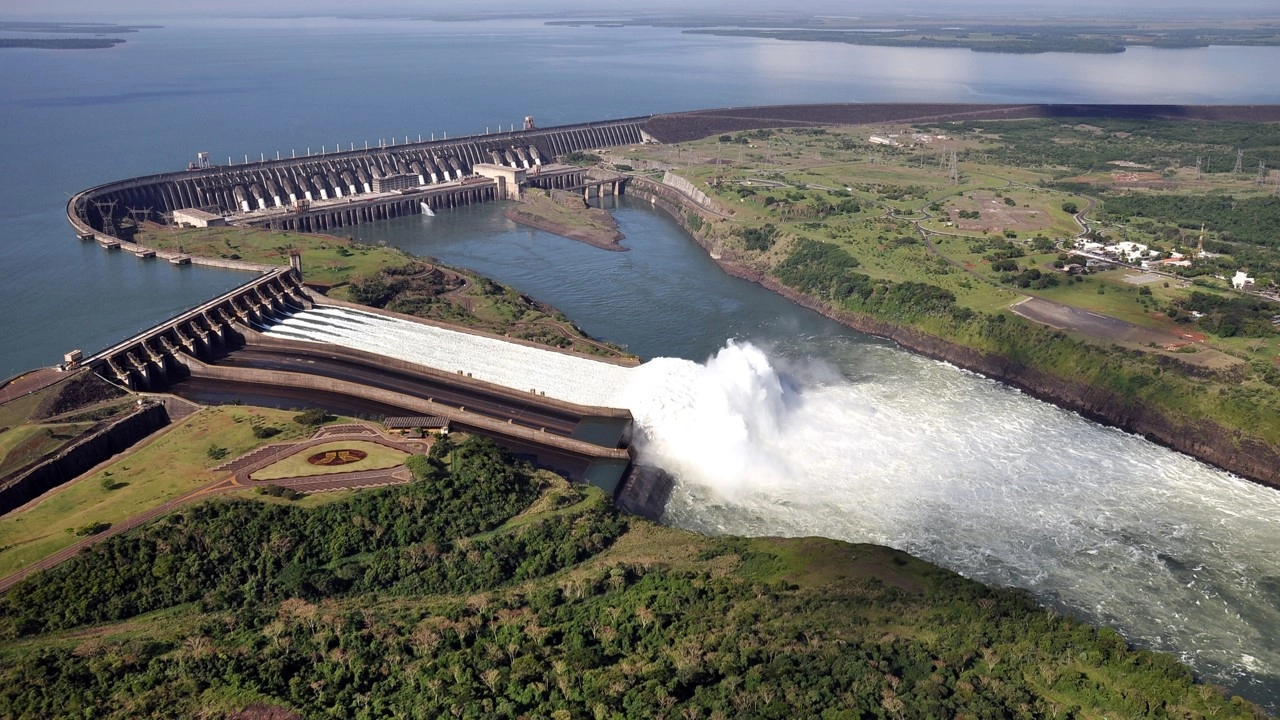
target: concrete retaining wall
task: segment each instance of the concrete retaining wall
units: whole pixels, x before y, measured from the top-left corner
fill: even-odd
[[[189,367],[192,376],[240,383],[289,387],[336,393],[360,398],[404,409],[411,412],[448,418],[452,422],[468,426],[489,434],[494,434],[555,448],[586,457],[618,459],[630,459],[626,450],[612,449],[500,421],[472,412],[460,410],[423,399],[347,381],[295,373],[214,366],[184,356],[180,359]]]
[[[0,514],[9,512],[38,497],[42,494],[79,476],[110,457],[123,451],[171,422],[163,404],[146,404],[128,416],[116,421],[99,431],[76,442],[33,468],[5,483],[0,489]]]

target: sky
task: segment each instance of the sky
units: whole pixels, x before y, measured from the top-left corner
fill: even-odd
[[[478,3],[467,0],[247,0],[219,0],[215,3],[194,3],[169,0],[115,0],[107,4],[101,0],[0,0],[0,18],[115,20],[135,22],[149,18],[215,15],[221,16],[351,14],[551,13],[566,12],[597,14],[614,12],[621,17],[629,17],[643,11],[672,13],[747,12],[775,12],[779,10],[847,15],[897,13],[962,14],[966,13],[1043,16],[1111,17],[1130,13],[1161,16],[1175,11],[1201,14],[1280,17],[1280,3],[1271,0],[1075,0],[1069,3],[1058,0],[797,0],[786,2],[775,0],[649,0],[642,5],[627,3],[610,4],[592,0],[487,0]]]

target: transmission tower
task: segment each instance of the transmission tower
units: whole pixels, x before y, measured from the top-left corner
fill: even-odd
[[[126,210],[133,220],[135,225],[139,228],[151,217],[151,208],[134,208],[130,207]]]
[[[1233,173],[1237,175],[1242,174],[1243,170],[1243,150],[1238,148],[1237,155],[1235,165]]]
[[[111,235],[116,235],[117,231],[113,214],[116,203],[116,200],[102,201],[96,201],[95,199],[94,204],[98,211],[102,219],[103,227],[103,231]]]
[[[956,151],[952,150],[949,161],[949,179],[951,185],[959,185],[958,160]]]
[[[1260,160],[1258,166],[1256,181],[1256,185],[1264,185],[1266,180],[1266,171],[1264,162]]]
[[[1202,177],[1202,159],[1198,156],[1196,159],[1196,163],[1195,180],[1200,181]]]

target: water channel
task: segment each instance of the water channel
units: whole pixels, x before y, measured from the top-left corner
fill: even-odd
[[[627,197],[614,210],[630,251],[616,254],[512,224],[496,204],[352,228],[352,235],[367,243],[384,242],[482,272],[562,309],[590,334],[624,345],[644,358],[625,400],[650,434],[646,454],[679,476],[664,522],[709,533],[830,537],[897,547],[987,583],[1025,588],[1046,604],[1117,628],[1137,644],[1175,653],[1213,681],[1270,707],[1280,704],[1280,495],[1122,432],[1102,427],[972,373],[916,356],[843,327],[748,282],[725,275],[669,217]]]

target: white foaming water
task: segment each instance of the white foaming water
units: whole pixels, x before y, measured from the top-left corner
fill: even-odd
[[[1145,646],[1171,651],[1221,682],[1244,673],[1275,676],[1280,666],[1280,495],[1130,435],[1100,426],[971,373],[882,346],[859,345],[839,364],[862,379],[829,378],[795,387],[754,345],[731,343],[705,364],[661,358],[639,366],[623,400],[645,432],[641,458],[672,471],[678,479],[664,521],[698,531],[751,535],[820,536],[894,546],[983,582],[1026,588],[1043,601],[1116,628]],[[816,354],[831,358],[850,348],[821,348]],[[1259,693],[1274,702],[1274,688]]]
[[[829,359],[831,367],[811,363],[784,371],[754,344],[732,342],[704,364],[662,357],[631,369],[352,310],[321,306],[283,321],[267,334],[333,343],[449,370],[462,368],[474,377],[521,390],[534,386],[566,401],[629,408],[636,418],[641,460],[665,468],[678,479],[663,521],[697,531],[746,535],[820,536],[894,546],[983,582],[1025,588],[1042,601],[1119,630],[1142,645],[1173,652],[1219,683],[1264,683],[1250,694],[1269,705],[1280,701],[1280,689],[1272,681],[1280,672],[1280,493],[1254,485],[1128,434],[1100,426],[981,377],[895,349],[834,338],[800,343],[789,355]]]
[[[564,401],[593,406],[616,406],[616,389],[625,384],[630,368],[491,338],[335,306],[318,306],[313,309],[297,312],[264,332],[269,336],[329,343],[425,365],[450,372],[461,370],[474,378],[524,392],[534,390]]]

